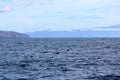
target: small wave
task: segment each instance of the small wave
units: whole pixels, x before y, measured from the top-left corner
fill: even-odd
[[[120,75],[106,75],[102,76],[100,76],[90,77],[86,79],[95,80],[120,80]]]

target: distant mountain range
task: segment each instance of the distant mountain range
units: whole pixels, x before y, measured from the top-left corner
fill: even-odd
[[[27,33],[28,34],[32,37],[42,37],[40,38],[44,37],[42,38],[47,37],[120,37],[120,25],[117,25],[108,27],[95,28],[91,30],[83,30],[85,31],[79,30],[65,31],[48,31],[50,30],[43,31],[39,31]]]
[[[29,35],[21,33],[10,31],[0,31],[0,39],[1,37],[4,38],[29,38]]]

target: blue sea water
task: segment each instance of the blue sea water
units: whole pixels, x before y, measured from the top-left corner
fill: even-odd
[[[120,38],[42,38],[18,39],[14,39],[0,38],[0,80],[120,80]]]

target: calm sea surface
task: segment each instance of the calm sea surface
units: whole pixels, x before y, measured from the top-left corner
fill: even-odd
[[[73,38],[75,39],[69,38],[56,38],[49,39],[51,38],[37,39],[14,39],[0,38],[0,80],[120,80],[120,38]]]

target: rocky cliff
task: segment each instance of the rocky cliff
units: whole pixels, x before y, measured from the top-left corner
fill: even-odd
[[[21,33],[10,31],[0,31],[0,37],[5,38],[29,38],[29,35]]]

